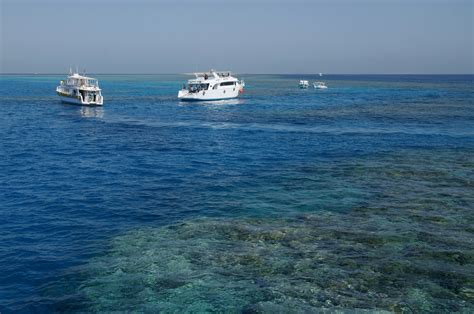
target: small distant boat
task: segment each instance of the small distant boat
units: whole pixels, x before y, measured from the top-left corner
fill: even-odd
[[[314,82],[313,85],[315,89],[326,89],[328,88],[324,82]]]
[[[103,105],[103,97],[100,90],[97,79],[80,75],[77,72],[73,74],[71,69],[66,81],[61,81],[59,86],[57,86],[56,91],[57,94],[63,102],[68,103],[84,105],[96,105],[100,106]]]
[[[324,75],[321,73],[319,73],[319,76],[322,77]]]
[[[299,84],[299,88],[303,89],[307,89],[309,86],[309,82],[306,80],[300,80]]]
[[[188,85],[184,84],[182,89],[178,93],[178,99],[185,101],[210,101],[231,99],[239,96],[239,93],[243,93],[245,85],[244,81],[231,76],[231,72],[227,71],[216,71],[212,70],[208,72],[198,73],[194,73],[195,77],[196,78],[188,80]]]

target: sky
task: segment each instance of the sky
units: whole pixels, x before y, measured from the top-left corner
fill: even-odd
[[[76,65],[90,73],[138,73],[151,74],[205,71],[211,68],[242,73],[283,73],[372,74],[474,74],[474,8],[474,0],[218,0],[177,0],[173,1],[129,0],[0,0],[1,19],[0,26],[0,73],[64,73]]]

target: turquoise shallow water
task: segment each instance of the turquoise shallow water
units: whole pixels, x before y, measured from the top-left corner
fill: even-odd
[[[76,107],[59,103],[52,91],[60,76],[1,76],[0,219],[0,311],[151,311],[309,312],[343,310],[410,312],[472,312],[474,287],[473,258],[474,145],[473,76],[326,76],[328,91],[298,90],[298,79],[314,80],[318,77],[243,75],[248,87],[243,97],[235,101],[192,105],[178,102],[174,96],[185,77],[172,75],[152,76],[103,76],[99,76],[106,103],[103,108]]]

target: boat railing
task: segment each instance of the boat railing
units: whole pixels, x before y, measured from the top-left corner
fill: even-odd
[[[97,82],[93,83],[87,82],[82,82],[81,85],[78,86],[84,88],[90,87],[94,87],[98,88],[99,87]]]

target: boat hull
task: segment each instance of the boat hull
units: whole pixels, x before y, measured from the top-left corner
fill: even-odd
[[[234,99],[238,98],[238,96],[234,96],[236,97],[217,98],[201,99],[203,98],[189,98],[187,97],[179,98],[180,101],[193,102],[197,102],[204,101],[202,102],[209,101],[218,101]]]
[[[100,102],[86,102],[82,101],[82,98],[69,97],[60,95],[58,95],[60,99],[63,103],[74,104],[78,105],[91,106],[101,106],[103,105],[103,101],[102,98]]]
[[[178,99],[182,101],[215,101],[222,100],[233,99],[238,97],[242,87],[238,85],[239,86],[235,86],[228,88],[224,88],[213,90],[208,90],[191,93],[187,90],[180,90],[178,93]]]

